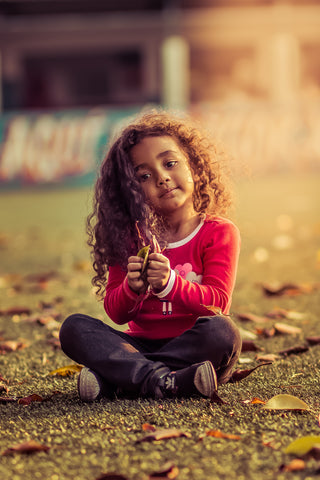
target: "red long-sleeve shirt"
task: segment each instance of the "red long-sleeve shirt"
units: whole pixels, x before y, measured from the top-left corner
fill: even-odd
[[[117,324],[129,323],[127,333],[134,336],[155,339],[176,337],[193,326],[198,317],[213,314],[204,306],[215,306],[223,312],[228,313],[231,303],[231,298],[235,282],[240,246],[240,236],[237,227],[230,221],[224,218],[207,215],[194,231],[186,238],[177,242],[168,244],[163,254],[170,260],[171,274],[168,284],[162,292],[156,294],[151,292],[147,298],[137,307],[137,301],[138,295],[130,289],[125,272],[120,266],[110,266],[104,305],[107,315]]]

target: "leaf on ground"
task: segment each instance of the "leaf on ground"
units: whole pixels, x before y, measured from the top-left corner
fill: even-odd
[[[290,310],[288,310],[281,308],[275,308],[267,313],[266,312],[266,316],[272,319],[281,319],[298,320],[296,321],[302,320],[305,318],[306,314]]]
[[[280,472],[290,472],[301,471],[305,469],[307,467],[306,466],[305,462],[301,459],[293,459],[290,463],[286,465],[286,464],[281,465],[279,469]]]
[[[310,408],[305,402],[294,396],[286,394],[280,394],[273,397],[269,400],[266,403],[262,408],[272,410],[310,410]]]
[[[242,340],[255,340],[257,337],[258,336],[254,333],[250,331],[244,329],[240,327],[239,326],[239,330],[241,335]]]
[[[239,435],[229,434],[223,432],[219,430],[215,430],[211,429],[212,430],[208,430],[205,434],[207,436],[218,438],[236,440],[240,440],[241,438]]]
[[[263,362],[273,362],[281,358],[281,356],[280,355],[269,353],[271,354],[266,354],[258,355],[255,357],[256,361]]]
[[[250,369],[244,369],[242,370],[238,369],[234,370],[230,379],[229,382],[233,382],[234,383],[242,380],[248,376],[257,369],[263,366],[269,365],[272,363],[270,362],[264,362]]]
[[[157,430],[156,427],[148,423],[144,423],[142,426],[142,430],[145,431],[155,431]]]
[[[6,456],[11,455],[15,453],[22,453],[29,454],[41,451],[45,451],[46,452],[51,448],[47,446],[39,443],[33,440],[31,440],[18,444],[14,445],[3,451],[1,455]]]
[[[316,436],[312,435],[310,436],[304,436],[297,439],[292,442],[286,447],[285,452],[287,454],[292,454],[297,456],[302,457],[309,453],[313,448],[320,445],[320,436]]]
[[[264,323],[270,321],[270,318],[250,313],[237,313],[237,318],[242,321],[250,321],[256,323]]]
[[[191,437],[191,435],[190,434],[179,429],[170,428],[172,429],[158,429],[142,438],[136,441],[138,443],[146,441],[155,441],[173,438],[182,437]]]
[[[279,354],[286,356],[290,356],[288,355],[303,353],[309,350],[309,347],[308,347],[304,345],[298,345],[296,346],[290,347],[286,349],[279,352]]]
[[[286,324],[282,323],[275,323],[274,326],[276,333],[296,335],[301,333],[301,328]]]
[[[37,394],[32,394],[26,397],[18,399],[18,404],[20,404],[26,406],[27,406],[34,402],[42,402],[44,401],[43,397],[42,397]]]
[[[320,336],[310,336],[306,338],[306,340],[311,346],[318,345],[320,344]]]
[[[0,404],[3,404],[15,402],[17,401],[17,398],[13,397],[4,397],[0,396]]]
[[[256,328],[256,331],[257,335],[262,336],[266,338],[270,338],[274,336],[276,332],[275,328],[273,327],[269,328]]]
[[[247,404],[263,404],[267,403],[265,401],[258,398],[259,397],[254,397],[251,399],[242,401],[242,403]]]
[[[163,467],[156,471],[150,474],[148,480],[164,479],[173,480],[178,477],[179,473],[179,471],[178,467],[173,464],[174,463],[169,461],[164,464]]]
[[[241,352],[256,351],[260,351],[261,349],[260,347],[255,344],[252,340],[242,340],[242,345]]]
[[[227,402],[220,397],[216,391],[214,391],[211,396],[210,401],[210,403],[224,404],[228,404],[228,402]]]
[[[22,341],[7,340],[7,341],[0,342],[0,354],[4,354],[23,349],[24,348],[28,345]]]
[[[25,314],[30,315],[31,313],[31,309],[28,307],[23,307],[15,306],[9,308],[0,310],[0,316],[11,315],[20,315]]]
[[[74,375],[78,373],[82,370],[83,366],[75,364],[71,364],[73,365],[68,365],[49,372],[49,375],[54,376],[62,376],[62,377]]]
[[[297,284],[293,283],[275,284],[269,284],[263,283],[261,285],[264,293],[268,296],[280,296],[284,295],[289,296],[294,296],[307,293],[310,293],[319,287],[317,284]]]

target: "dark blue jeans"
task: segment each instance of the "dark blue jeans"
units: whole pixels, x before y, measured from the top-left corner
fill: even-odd
[[[133,337],[123,332],[114,329],[100,320],[81,314],[73,314],[64,321],[60,331],[60,340],[62,349],[66,355],[76,362],[88,367],[100,375],[108,386],[108,390],[116,392],[118,388],[129,395],[139,395],[162,374],[178,370],[203,361],[210,360],[215,368],[219,383],[226,383],[230,378],[233,367],[239,356],[241,349],[241,339],[239,331],[231,319],[224,316],[217,316],[199,317],[194,326],[177,337],[168,339],[155,340]]]

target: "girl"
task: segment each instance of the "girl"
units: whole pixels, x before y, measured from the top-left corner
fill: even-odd
[[[232,222],[220,216],[229,207],[230,197],[222,180],[221,168],[215,148],[187,121],[164,112],[152,112],[142,116],[125,128],[112,145],[102,165],[95,189],[94,209],[87,222],[90,244],[93,249],[95,275],[93,281],[99,296],[104,295],[104,307],[111,320],[119,325],[128,324],[128,329],[123,332],[109,326],[100,320],[81,314],[73,314],[64,321],[60,333],[62,350],[75,361],[85,366],[78,377],[78,389],[81,400],[92,401],[101,396],[112,398],[116,395],[164,398],[197,395],[211,398],[219,384],[227,382],[241,349],[241,341],[238,329],[227,315],[235,282],[240,242],[238,230]],[[149,248],[149,256],[145,259],[136,253],[145,246],[144,253]]]

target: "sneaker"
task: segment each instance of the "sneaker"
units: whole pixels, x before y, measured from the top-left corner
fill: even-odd
[[[81,400],[85,402],[91,402],[97,399],[101,393],[102,387],[102,380],[100,376],[90,369],[86,367],[83,367],[78,377],[78,392]]]
[[[171,372],[161,377],[156,389],[156,396],[159,398],[186,397],[194,395],[211,398],[218,387],[217,377],[214,367],[210,361],[205,361],[177,371],[175,372]]]

